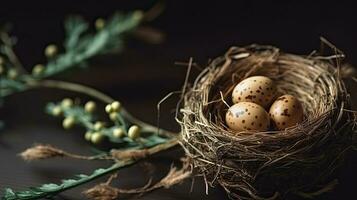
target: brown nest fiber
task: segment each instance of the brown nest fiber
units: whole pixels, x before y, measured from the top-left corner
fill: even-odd
[[[232,199],[264,199],[287,198],[291,195],[297,194],[309,197],[328,191],[333,185],[333,172],[338,166],[346,150],[354,146],[355,142],[353,129],[356,122],[354,112],[350,110],[350,100],[341,76],[340,64],[332,59],[339,61],[340,55],[329,57],[320,57],[315,55],[301,56],[281,52],[277,47],[253,45],[244,48],[232,47],[224,56],[216,58],[199,75],[192,86],[188,88],[183,97],[183,102],[178,120],[182,129],[182,138],[181,143],[199,175],[203,176],[208,186],[214,186],[220,184]],[[281,131],[254,132],[250,131],[236,133],[226,127],[224,117],[229,105],[232,105],[231,94],[233,87],[242,80],[253,75],[264,75],[274,80],[280,93],[294,95],[302,102],[305,114],[303,122],[294,127]]]

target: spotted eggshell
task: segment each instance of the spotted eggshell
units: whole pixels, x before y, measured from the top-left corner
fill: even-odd
[[[269,114],[277,129],[282,130],[289,127],[293,126],[299,123],[303,120],[303,109],[301,104],[298,99],[291,95],[285,95],[278,97],[274,103],[272,105],[269,111]]]
[[[233,90],[232,95],[232,99],[233,103],[244,102],[252,102],[261,105],[262,107],[266,107],[271,104],[271,103],[276,95],[276,87],[274,83],[270,78],[263,76],[253,76],[243,80],[243,81],[237,84]]]
[[[249,102],[242,102],[235,104],[229,108],[226,114],[226,123],[230,129],[232,129],[238,131],[249,130],[264,131],[268,130],[270,123],[269,115],[268,114],[265,110],[264,108],[257,104]]]

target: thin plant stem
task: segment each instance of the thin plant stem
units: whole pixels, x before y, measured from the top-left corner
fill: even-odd
[[[59,89],[76,92],[88,95],[89,96],[93,97],[105,103],[111,103],[116,100],[111,97],[93,88],[79,84],[70,82],[55,80],[43,80],[39,81],[33,80],[26,83],[29,87],[29,89],[40,88],[54,88]]]
[[[151,155],[155,154],[164,150],[170,149],[171,148],[179,144],[179,140],[177,138],[179,137],[174,138],[176,139],[172,139],[166,142],[155,146],[149,149],[148,150],[148,154]]]

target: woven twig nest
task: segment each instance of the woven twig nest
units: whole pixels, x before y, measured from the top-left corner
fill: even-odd
[[[292,194],[316,195],[331,188],[332,173],[337,167],[347,149],[354,145],[354,134],[353,129],[355,122],[354,112],[349,110],[350,106],[349,96],[341,76],[340,65],[327,57],[309,56],[301,56],[285,53],[274,47],[253,45],[244,48],[232,47],[224,56],[216,58],[203,71],[184,95],[183,105],[180,110],[181,116],[179,120],[182,130],[182,145],[197,171],[210,186],[221,185],[232,199],[247,199],[284,198]],[[232,105],[231,94],[234,86],[242,80],[253,75],[264,75],[275,81],[279,93],[295,95],[302,103],[305,115],[302,123],[282,131],[271,130],[264,132],[245,131],[237,133],[229,129],[225,124],[224,117],[228,108],[227,104]]]

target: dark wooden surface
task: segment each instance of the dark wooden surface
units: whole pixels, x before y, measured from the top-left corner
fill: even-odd
[[[54,78],[63,79],[83,83],[101,90],[122,101],[124,106],[136,116],[148,122],[156,123],[156,103],[168,93],[180,89],[186,72],[185,67],[173,65],[175,61],[187,61],[191,56],[203,66],[209,59],[222,54],[230,45],[244,45],[252,43],[271,44],[293,53],[306,54],[319,47],[319,36],[325,36],[347,53],[347,61],[353,64],[357,63],[355,47],[357,43],[355,22],[356,16],[351,5],[345,4],[309,2],[299,1],[294,3],[280,2],[270,2],[260,3],[256,2],[224,1],[211,2],[203,1],[170,1],[161,17],[150,24],[167,34],[164,43],[157,45],[144,44],[136,39],[130,40],[125,54],[101,57],[93,61],[90,68],[77,70]],[[0,112],[1,119],[5,121],[7,126],[0,134],[0,188],[9,187],[20,189],[26,186],[34,186],[49,182],[55,182],[79,173],[88,173],[100,166],[109,166],[107,162],[80,161],[68,159],[58,159],[27,163],[21,160],[17,154],[35,143],[48,143],[74,153],[91,155],[91,146],[83,140],[83,129],[67,131],[62,130],[60,120],[49,117],[43,111],[46,101],[78,96],[73,93],[43,89],[24,93],[9,97]],[[71,13],[79,13],[92,20],[98,16],[109,15],[115,10],[123,9],[146,8],[150,7],[150,2],[134,1],[88,1],[85,5],[81,2],[65,1],[48,2],[42,1],[26,5],[22,1],[14,0],[0,7],[0,22],[10,21],[14,23],[14,34],[20,38],[16,50],[29,70],[33,64],[44,61],[42,50],[46,44],[61,40],[63,36],[61,25],[64,16]],[[205,196],[205,187],[202,180],[198,176],[193,185],[193,190],[190,194],[191,179],[170,189],[161,189],[139,198],[141,199],[225,199],[226,195],[221,188],[209,189],[209,195]],[[347,157],[344,167],[339,171],[340,183],[334,192],[324,195],[319,199],[353,199],[354,195],[357,161],[356,154]],[[144,185],[151,175],[142,164],[120,171],[116,185],[127,188]],[[172,162],[177,162],[183,152],[179,148],[160,154],[149,160],[157,168],[152,175],[157,179],[166,173]],[[174,119],[173,109],[177,99],[172,98],[163,105],[161,123],[164,128],[179,131]],[[84,199],[80,192],[84,189],[90,187],[92,183],[65,193],[56,199]],[[354,85],[350,82],[352,97],[356,92]],[[106,180],[101,178],[97,182]],[[82,96],[84,100],[89,99]]]

